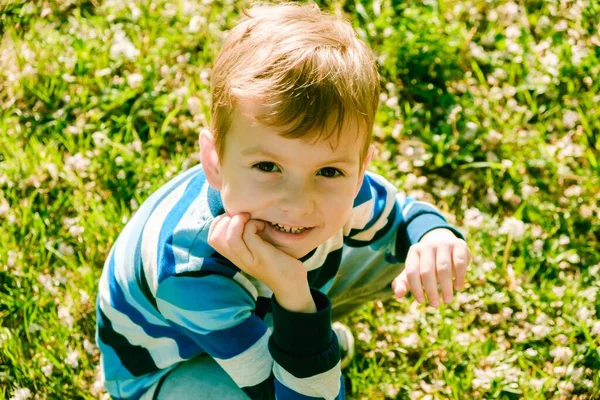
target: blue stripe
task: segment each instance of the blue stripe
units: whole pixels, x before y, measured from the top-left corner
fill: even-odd
[[[179,350],[179,357],[188,359],[202,351],[191,339],[181,335],[168,326],[162,326],[149,323],[142,313],[128,302],[125,297],[123,290],[115,278],[114,274],[115,264],[115,259],[114,252],[112,252],[108,268],[108,279],[110,291],[110,305],[119,312],[128,316],[131,321],[140,327],[149,336],[155,338],[169,338],[175,341]]]
[[[353,209],[368,201],[372,198],[372,195],[370,187],[370,182],[372,179],[365,173],[364,178],[358,193],[354,200],[353,205]]]
[[[205,335],[199,334],[183,326],[176,327],[181,331],[185,332],[191,337],[212,356],[221,359],[229,359],[239,355],[251,347],[264,335],[268,328],[264,322],[255,315],[251,316],[239,324],[226,329],[213,331]]]
[[[367,230],[371,227],[377,222],[386,206],[387,198],[387,192],[386,188],[378,183],[373,179],[365,175],[365,179],[370,185],[370,190],[372,195],[370,198],[374,198],[374,205],[373,216],[371,220],[362,228],[356,229],[352,229],[349,234],[350,238],[351,237],[363,231]]]
[[[157,275],[159,284],[166,278],[175,274],[175,255],[173,251],[173,242],[176,228],[182,218],[194,200],[196,200],[206,181],[204,174],[199,174],[191,179],[182,196],[169,212],[163,223],[157,244],[158,248],[157,257]],[[185,248],[186,242],[186,237],[177,237],[176,245]],[[184,243],[178,243],[183,238]]]

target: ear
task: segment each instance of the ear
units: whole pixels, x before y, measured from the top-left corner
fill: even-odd
[[[222,183],[220,163],[218,153],[215,145],[215,141],[214,137],[210,131],[204,128],[200,133],[199,141],[200,145],[200,160],[207,179],[210,185],[217,190],[221,190]]]
[[[374,150],[374,146],[372,143],[369,147],[367,154],[365,158],[361,167],[361,171],[355,193],[355,198],[358,193],[361,187],[364,180],[364,175],[366,171],[367,167],[370,162],[371,161]]]

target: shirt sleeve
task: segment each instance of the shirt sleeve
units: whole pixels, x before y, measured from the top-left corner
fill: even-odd
[[[350,218],[344,227],[345,244],[355,247],[368,246],[385,251],[388,262],[404,262],[410,246],[418,242],[425,234],[434,229],[445,228],[453,232],[457,237],[464,239],[462,233],[447,223],[446,219],[436,207],[428,203],[419,201],[404,195],[393,185],[379,175],[367,173],[358,194],[355,199]]]
[[[232,278],[216,274],[201,276],[176,276],[168,278],[159,285],[157,296],[157,307],[174,327],[190,338],[208,353],[229,375],[236,384],[252,399],[344,399],[343,382],[341,378],[339,347],[331,328],[331,305],[327,296],[316,290],[311,292],[317,308],[317,313],[296,313],[285,310],[272,297],[273,319],[273,332],[254,312],[256,303],[254,295]]]

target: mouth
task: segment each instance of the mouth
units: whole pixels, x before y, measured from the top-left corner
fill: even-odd
[[[269,222],[271,226],[282,232],[286,233],[299,234],[307,230],[311,229],[310,227],[290,226],[272,222]]]

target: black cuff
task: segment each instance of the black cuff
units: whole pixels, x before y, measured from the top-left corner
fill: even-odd
[[[318,311],[314,313],[302,313],[289,311],[281,307],[277,302],[274,295],[272,298],[273,318],[273,327],[272,340],[277,347],[289,355],[297,357],[318,354],[328,349],[332,342],[333,336],[333,332],[331,328],[331,304],[329,298],[324,294],[317,290],[311,288],[311,295]]]

